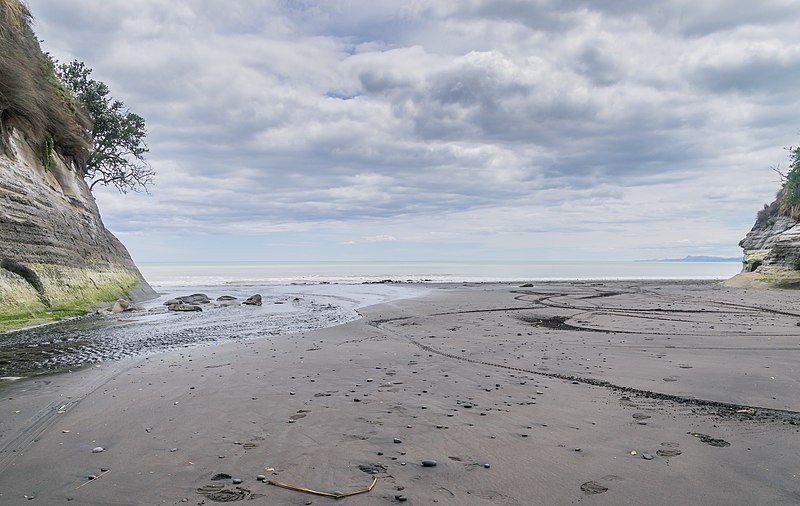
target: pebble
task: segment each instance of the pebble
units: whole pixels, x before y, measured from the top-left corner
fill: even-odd
[[[262,474],[258,475],[257,476],[257,480],[260,481],[264,481],[266,480],[266,476]]]
[[[233,478],[232,483],[235,484],[241,484],[243,480],[239,478]]]
[[[397,494],[399,495],[395,495],[395,499],[399,502],[406,502],[408,498],[403,495]]]
[[[643,459],[647,460],[651,460],[654,458],[651,454],[647,453],[642,453],[641,455]]]
[[[393,443],[398,444],[402,443],[402,440],[398,438],[394,438],[393,441]]]
[[[437,461],[435,460],[423,460],[421,463],[423,467],[433,467],[437,466]]]
[[[484,463],[484,468],[489,469],[491,467],[490,464],[486,463],[485,465]]]
[[[92,449],[92,453],[100,453],[104,451],[104,448],[100,446],[99,446]]]
[[[581,448],[577,447],[572,450],[576,452],[580,452],[582,451]]]

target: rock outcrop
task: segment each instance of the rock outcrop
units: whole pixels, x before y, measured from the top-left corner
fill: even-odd
[[[103,225],[94,199],[83,179],[66,159],[56,153],[46,170],[38,153],[20,130],[8,127],[4,145],[4,153],[0,153],[0,329],[18,327],[33,318],[55,318],[83,313],[94,304],[105,301],[113,302],[120,298],[142,299],[156,295],[143,278],[123,245]]]
[[[800,220],[781,211],[778,203],[780,193],[775,202],[760,212],[752,229],[738,245],[744,249],[742,272],[727,282],[729,286],[755,287],[762,286],[775,286],[789,288],[800,287]]]

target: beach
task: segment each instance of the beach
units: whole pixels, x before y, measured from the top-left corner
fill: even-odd
[[[358,309],[361,318],[331,327],[171,349],[160,353],[105,361],[71,372],[30,378],[0,386],[0,504],[197,505],[242,500],[247,504],[449,505],[798,504],[800,500],[800,341],[800,294],[793,291],[724,288],[718,281],[661,280],[427,284],[412,296]],[[375,481],[370,491],[338,499],[277,486],[283,484],[337,495],[366,489]]]

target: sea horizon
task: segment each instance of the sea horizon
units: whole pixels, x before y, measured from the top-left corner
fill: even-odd
[[[596,280],[706,280],[727,279],[741,271],[741,263],[732,261],[687,262],[676,261],[633,261],[366,261],[239,261],[217,262],[141,262],[137,263],[145,279],[153,286],[184,286],[240,284],[286,285],[297,284],[353,284],[385,281],[426,283]]]

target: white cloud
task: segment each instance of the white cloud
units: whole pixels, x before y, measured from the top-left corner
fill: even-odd
[[[658,245],[715,248],[720,255],[732,255],[760,205],[778,188],[768,167],[786,159],[781,147],[796,143],[798,98],[793,86],[800,74],[800,7],[790,0],[691,3],[681,0],[644,5],[627,2],[486,0],[448,1],[156,2],[56,1],[30,0],[38,35],[59,59],[83,59],[118,97],[147,119],[152,164],[159,174],[152,196],[122,196],[98,191],[100,207],[110,229],[124,232],[136,251],[148,251],[147,232],[178,235],[214,233],[239,237],[300,234],[307,245],[390,243],[405,255],[482,256],[557,255],[561,248],[590,259],[599,254],[653,257]],[[207,247],[225,256],[225,244],[218,241]],[[315,250],[334,254],[327,246]]]

